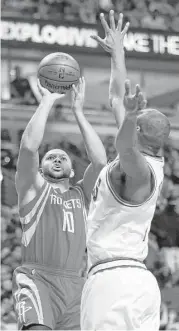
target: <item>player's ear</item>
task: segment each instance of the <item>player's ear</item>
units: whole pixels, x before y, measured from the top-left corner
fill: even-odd
[[[39,169],[39,173],[43,176],[43,171],[41,166]]]
[[[74,169],[71,169],[70,178],[73,178],[75,174],[74,171]]]
[[[137,131],[140,131],[140,126],[138,126],[136,127]]]

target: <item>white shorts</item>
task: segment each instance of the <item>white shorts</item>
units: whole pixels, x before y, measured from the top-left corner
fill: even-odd
[[[133,267],[116,267],[118,268],[108,269],[96,273],[88,278],[83,289],[81,305],[81,330],[146,330],[155,331],[159,330],[160,320],[160,306],[161,300],[160,291],[156,279],[150,271],[144,269]]]

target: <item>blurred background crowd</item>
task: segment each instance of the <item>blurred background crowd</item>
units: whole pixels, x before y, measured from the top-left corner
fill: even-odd
[[[38,19],[45,19],[75,21],[80,21],[86,23],[93,24],[98,22],[100,12],[106,13],[111,9],[115,10],[116,14],[122,12],[124,13],[125,19],[130,21],[132,27],[139,27],[164,30],[169,30],[179,32],[179,2],[175,0],[111,0],[2,0],[2,7],[3,15],[15,17],[19,17],[19,10],[23,16],[32,17]]]
[[[22,53],[29,52],[25,48],[17,53],[17,49],[10,60],[6,64],[6,53],[4,53],[2,82],[8,91],[8,98],[6,93],[2,95],[3,111],[3,119],[6,124],[1,130],[1,173],[2,191],[1,198],[2,202],[1,219],[1,261],[2,265],[1,270],[2,328],[14,329],[15,321],[12,298],[12,277],[13,271],[21,262],[21,228],[18,214],[17,201],[17,194],[15,188],[14,179],[20,141],[24,128],[39,102],[39,97],[32,85],[36,80],[36,70],[39,59],[43,58],[43,53],[36,54],[36,63],[31,55],[22,61]],[[146,262],[147,266],[156,276],[162,292],[161,321],[160,330],[179,330],[179,143],[170,139],[164,149],[165,165],[165,178],[161,194],[158,200],[154,218],[149,236],[149,253]],[[29,20],[37,19],[42,20],[56,21],[76,22],[83,27],[83,23],[94,24],[99,23],[99,12],[108,13],[110,9],[114,9],[116,13],[123,12],[125,19],[130,21],[133,28],[147,29],[179,33],[179,0],[173,0],[2,0],[2,11],[3,19],[10,18],[21,18]],[[176,83],[178,76],[167,72],[167,63],[166,72],[159,75],[147,67],[145,72],[140,66],[135,68],[130,67],[129,75],[133,84],[140,82],[146,93],[147,100],[150,93],[153,106],[168,107],[170,115],[179,109],[179,91]],[[97,69],[86,64],[85,72],[88,86],[91,82],[91,94],[87,101],[86,112],[94,118],[98,124],[110,126],[109,120],[112,116],[106,104],[102,104],[100,96],[104,97],[108,88],[109,80],[109,71],[105,71],[104,67]],[[60,142],[52,131],[51,139],[47,139],[39,149],[40,159],[50,148],[61,148],[67,151],[72,158],[75,171],[75,176],[72,183],[80,179],[88,163],[88,160],[82,140],[78,137],[77,142],[70,138],[70,128]],[[70,114],[69,101],[67,105],[58,104],[53,110],[49,118],[49,124],[55,124],[62,121],[64,126],[69,125],[71,127],[76,125]],[[116,157],[116,152],[114,146],[114,135],[103,134],[103,140],[109,161]],[[94,107],[94,91],[96,91],[96,97],[99,101]],[[14,130],[19,138],[14,139]],[[99,88],[104,88],[101,94]],[[173,123],[178,128],[179,123]],[[6,79],[5,68],[8,74]],[[97,73],[94,80],[95,71]]]

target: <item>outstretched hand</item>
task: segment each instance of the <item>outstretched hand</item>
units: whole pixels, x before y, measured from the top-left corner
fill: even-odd
[[[127,80],[125,82],[125,89],[124,102],[124,106],[128,114],[137,114],[140,110],[145,108],[146,106],[147,101],[145,99],[143,94],[140,89],[140,87],[137,83],[135,93],[133,96],[131,93],[131,87],[130,82],[131,81]]]
[[[85,81],[84,77],[83,77],[79,79],[79,82],[77,86],[76,87],[73,83],[72,88],[72,107],[73,111],[82,111],[83,109],[85,94]]]
[[[55,92],[53,93],[48,90],[42,86],[39,79],[37,79],[37,84],[39,91],[42,96],[42,97],[46,97],[54,101],[55,102],[57,100],[61,99],[65,96],[64,92],[63,94],[55,93]]]
[[[126,23],[123,30],[120,29],[122,29],[123,21],[123,13],[119,14],[119,20],[118,18],[117,28],[116,26],[114,16],[114,11],[110,10],[109,16],[110,24],[110,28],[106,21],[103,13],[100,14],[100,20],[105,32],[105,38],[103,39],[98,36],[94,35],[90,37],[92,38],[98,42],[103,48],[103,49],[111,54],[114,54],[116,50],[120,48],[122,51],[123,49],[123,43],[124,37],[128,30],[129,26],[129,22]]]

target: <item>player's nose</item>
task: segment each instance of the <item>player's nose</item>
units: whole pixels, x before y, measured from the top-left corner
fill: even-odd
[[[61,158],[60,157],[56,157],[54,161],[56,163],[61,163]]]

